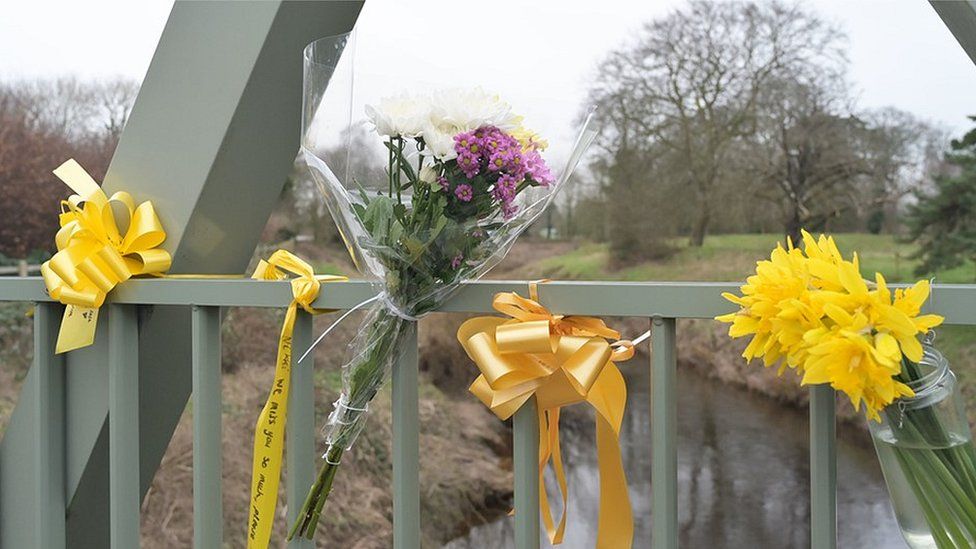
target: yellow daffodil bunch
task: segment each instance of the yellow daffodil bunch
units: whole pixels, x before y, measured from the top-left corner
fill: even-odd
[[[821,235],[817,239],[803,230],[803,249],[796,248],[788,239],[786,248],[778,244],[768,260],[758,261],[756,271],[741,288],[742,296],[724,292],[723,297],[740,306],[740,311],[716,317],[718,321],[730,323],[729,335],[733,338],[753,336],[742,356],[748,360],[761,357],[766,367],[779,363],[780,374],[788,367],[798,371],[804,385],[827,383],[846,394],[858,410],[863,402],[868,418],[879,420],[879,411],[901,396],[914,396],[910,387],[894,378],[902,372],[902,358],[918,363],[923,352],[918,336],[941,324],[944,318],[937,315],[920,315],[921,308],[930,293],[929,281],[922,280],[907,288],[890,291],[881,273],[876,273],[874,283],[861,278],[857,253],[849,262],[843,258],[832,237]]]

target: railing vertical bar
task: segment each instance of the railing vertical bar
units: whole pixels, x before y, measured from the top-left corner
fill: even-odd
[[[538,466],[540,438],[540,428],[536,401],[534,397],[529,400],[515,413],[513,421],[513,437],[515,488],[515,549],[536,549],[540,547],[540,517],[539,513],[540,489]]]
[[[652,549],[675,549],[677,545],[677,434],[676,411],[676,359],[675,344],[676,326],[674,318],[654,317],[652,323],[652,391],[651,395],[652,465]]]
[[[222,424],[220,307],[192,306],[192,372],[193,456],[193,508],[194,548],[201,549],[221,547],[223,518],[221,493],[222,465],[221,460]]]
[[[137,310],[135,305],[109,304],[109,353],[108,357],[109,375],[109,475],[110,509],[110,544],[113,549],[132,549],[140,546],[140,462],[139,409],[139,376]]]
[[[36,458],[36,508],[34,514],[34,538],[37,546],[52,549],[65,547],[65,464],[64,447],[65,443],[64,392],[65,375],[63,357],[54,353],[62,307],[55,303],[37,303],[34,312],[34,342],[32,367],[36,382],[33,386],[36,390],[32,399],[36,418],[33,454]]]
[[[313,327],[311,315],[299,309],[293,334],[292,349],[291,380],[289,393],[288,416],[286,439],[286,467],[287,523],[289,528],[297,518],[309,488],[314,479],[315,426],[314,411],[314,353],[310,353],[300,365],[296,362],[312,342]],[[288,549],[314,549],[314,541],[297,535],[288,545]]]
[[[394,549],[420,549],[419,446],[418,356],[416,322],[409,322],[402,343],[403,352],[397,357],[392,373],[393,481]]]
[[[810,485],[811,503],[811,545],[813,549],[835,549],[837,544],[836,507],[836,483],[837,479],[836,462],[835,391],[828,385],[815,385],[810,388]]]

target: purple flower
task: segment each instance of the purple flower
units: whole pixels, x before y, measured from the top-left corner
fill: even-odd
[[[482,139],[476,136],[475,132],[463,132],[454,136],[454,149],[457,154],[457,164],[464,174],[470,179],[477,175],[480,170],[482,158],[480,152],[482,145]]]
[[[450,184],[447,178],[443,176],[439,176],[436,181],[440,186],[442,190],[447,191],[449,190],[450,186]]]
[[[458,155],[456,161],[458,166],[468,179],[472,178],[480,172],[480,156],[467,150],[462,150]]]
[[[513,137],[498,128],[491,126],[487,126],[476,131],[474,135],[480,137],[482,146],[488,156],[499,150],[515,148],[520,148],[518,141]]]
[[[455,270],[459,268],[463,259],[463,254],[459,253],[452,259],[451,264],[451,268]]]
[[[524,176],[524,160],[522,154],[522,147],[514,137],[494,127],[486,127],[477,131],[476,135],[481,132],[481,140],[483,147],[483,155],[488,158],[487,167],[489,171],[495,172],[504,171],[520,179]]]
[[[507,174],[502,174],[494,186],[492,190],[493,197],[500,202],[504,203],[513,201],[515,199],[517,187],[519,182],[514,176]]]
[[[555,179],[551,172],[550,168],[540,154],[536,149],[531,149],[525,152],[524,166],[526,175],[538,183],[543,186],[548,186],[555,182]]]
[[[491,155],[488,164],[488,171],[499,171],[503,170],[510,165],[513,153],[511,149],[496,149]]]
[[[455,189],[454,193],[457,198],[463,202],[470,202],[473,197],[473,190],[471,186],[467,184],[459,184]]]
[[[454,136],[454,147],[456,152],[460,154],[465,151],[475,154],[478,154],[482,146],[482,139],[477,136],[476,132],[464,132]]]

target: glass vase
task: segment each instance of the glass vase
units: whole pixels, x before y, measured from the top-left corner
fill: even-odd
[[[881,422],[869,421],[870,430],[889,493],[893,510],[905,541],[912,548],[967,549],[976,547],[976,457],[962,399],[956,378],[943,355],[933,347],[930,336],[923,345],[923,359],[917,363],[905,361],[900,379],[915,391],[915,397],[898,399],[880,413]]]

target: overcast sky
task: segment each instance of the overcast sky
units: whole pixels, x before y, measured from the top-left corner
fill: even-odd
[[[455,0],[369,0],[359,21],[356,51],[356,103],[375,101],[377,97],[417,86],[479,85],[502,94],[526,120],[560,146],[572,137],[572,118],[578,113],[600,58],[638,32],[641,23],[666,13],[685,0],[494,0],[489,3],[468,3]],[[976,69],[926,1],[920,0],[809,0],[804,4],[840,25],[849,35],[850,74],[857,88],[861,108],[892,105],[958,131],[967,127],[966,115],[976,113]],[[0,78],[41,77],[75,74],[84,77],[108,77],[120,75],[142,80],[172,4],[169,0],[7,1],[0,12]]]

